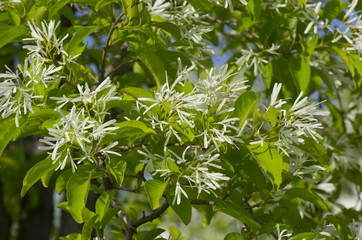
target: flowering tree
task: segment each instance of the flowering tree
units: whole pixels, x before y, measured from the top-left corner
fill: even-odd
[[[361,139],[362,27],[362,2],[335,0],[328,1],[194,0],[181,1],[149,0],[74,0],[44,1],[25,0],[1,2],[0,48],[7,54],[16,50],[16,58],[4,58],[0,86],[0,154],[9,158],[7,146],[11,141],[34,135],[41,136],[38,145],[42,159],[35,162],[23,179],[21,194],[22,198],[39,179],[45,187],[54,187],[56,192],[66,197],[57,207],[70,213],[77,223],[84,223],[81,234],[69,234],[63,239],[104,239],[111,234],[114,239],[181,239],[183,233],[164,222],[164,213],[174,214],[187,226],[198,210],[202,215],[205,226],[220,212],[230,216],[238,223],[238,230],[224,233],[225,239],[362,239],[361,187],[362,161]],[[346,188],[355,189],[357,205],[351,206],[340,204]],[[94,210],[85,206],[90,192],[98,194]],[[5,175],[7,161],[1,160],[1,172]],[[221,55],[222,65],[217,63],[217,55]],[[2,178],[3,184],[11,179]]]

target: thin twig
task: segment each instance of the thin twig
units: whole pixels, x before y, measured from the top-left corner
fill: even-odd
[[[106,55],[112,35],[117,26],[117,25],[121,19],[124,15],[124,12],[122,12],[116,19],[112,24],[112,25],[108,34],[107,37],[105,44],[103,48],[102,59],[101,69],[101,73],[100,77],[101,83],[104,79],[105,65]]]
[[[126,151],[130,150],[134,148],[145,146],[149,146],[151,144],[149,143],[136,143],[136,144],[121,146],[117,147],[117,150],[122,151]]]
[[[201,205],[206,205],[213,206],[217,204],[217,202],[216,201],[212,201],[199,199],[190,199],[190,203],[192,204]]]

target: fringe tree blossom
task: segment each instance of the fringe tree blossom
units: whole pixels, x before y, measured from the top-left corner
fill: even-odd
[[[287,109],[283,109],[282,107],[286,101],[281,99],[277,101],[277,97],[281,88],[281,84],[275,84],[271,96],[271,100],[268,109],[272,106],[280,110],[281,114],[278,119],[277,123],[280,128],[278,140],[274,144],[287,155],[289,156],[288,149],[290,150],[293,149],[293,144],[303,144],[304,140],[301,136],[313,138],[317,143],[319,139],[322,139],[322,136],[318,134],[317,130],[322,128],[322,124],[318,122],[318,120],[313,116],[321,116],[329,114],[327,111],[318,109],[318,106],[320,103],[309,102],[307,97],[302,98],[303,92],[301,92],[293,104],[291,108]]]
[[[280,54],[276,51],[278,50],[280,46],[272,44],[272,45],[269,49],[265,49],[258,52],[254,51],[255,50],[250,47],[250,45],[248,50],[244,49],[241,49],[242,55],[239,59],[237,59],[235,63],[239,66],[238,68],[239,72],[242,68],[250,69],[252,66],[254,69],[254,76],[259,76],[257,75],[265,76],[264,72],[263,71],[264,64],[268,64],[268,61],[262,57],[265,53],[273,55],[278,55]]]
[[[43,86],[46,88],[57,81],[61,78],[57,73],[61,70],[61,67],[57,67],[45,64],[40,58],[28,56],[25,60],[23,65],[18,65],[15,73],[6,67],[9,70],[4,73],[0,74],[0,78],[4,78],[0,83],[0,112],[2,118],[6,118],[16,112],[15,120],[16,126],[19,127],[19,115],[26,114],[29,112],[33,113],[33,106],[36,105],[35,100],[43,97],[40,92],[35,90],[37,85]]]
[[[111,134],[110,131],[118,129],[118,127],[110,127],[115,123],[115,119],[103,124],[94,120],[92,120],[88,117],[84,108],[78,111],[76,106],[73,105],[71,111],[65,116],[58,107],[57,110],[62,117],[60,119],[54,126],[54,128],[48,128],[49,134],[51,136],[46,136],[39,141],[49,146],[40,146],[39,150],[53,150],[47,153],[51,155],[51,157],[53,164],[58,163],[59,165],[57,169],[63,169],[69,160],[74,173],[76,167],[75,160],[78,159],[77,164],[81,163],[83,160],[87,159],[92,162],[94,161],[92,156],[98,152],[105,156],[109,159],[108,153],[120,156],[120,154],[111,150],[114,147],[119,143],[115,142],[105,147],[98,147],[100,142],[106,134]],[[74,158],[71,153],[76,149],[80,150],[83,154],[81,154],[82,158]]]
[[[68,37],[67,33],[62,39],[58,39],[56,31],[60,24],[60,21],[56,23],[55,20],[51,20],[48,24],[45,20],[41,22],[41,27],[37,26],[34,20],[32,22],[28,22],[28,25],[31,31],[31,38],[26,38],[22,40],[27,41],[34,41],[36,45],[23,45],[24,48],[30,51],[30,56],[37,56],[51,61],[52,62],[56,62],[61,65],[65,65],[68,62],[72,62],[78,56],[71,56],[64,50],[63,45],[64,40]],[[60,56],[62,61],[56,60],[55,56]]]

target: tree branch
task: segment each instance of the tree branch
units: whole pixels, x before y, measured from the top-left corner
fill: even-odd
[[[213,206],[217,204],[217,202],[215,201],[204,200],[198,199],[190,199],[191,204],[202,205],[206,205]]]
[[[166,200],[161,206],[152,213],[150,215],[144,216],[137,220],[132,223],[133,227],[137,228],[138,227],[145,223],[150,222],[151,222],[155,219],[159,217],[166,211],[169,206],[169,204]]]
[[[124,12],[122,12],[115,20],[112,24],[112,25],[108,34],[107,37],[105,44],[103,48],[102,59],[101,70],[100,77],[100,81],[101,83],[104,79],[105,69],[105,63],[107,51],[109,46],[110,40],[115,29],[116,29],[117,25],[121,19],[124,15]]]

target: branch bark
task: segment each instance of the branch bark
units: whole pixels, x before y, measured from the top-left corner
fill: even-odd
[[[124,12],[122,12],[115,20],[112,24],[109,32],[107,36],[107,38],[105,44],[103,48],[102,59],[101,70],[100,77],[100,81],[101,83],[104,79],[105,73],[105,63],[107,51],[109,46],[112,35],[117,26],[117,25],[120,21],[124,15]]]

